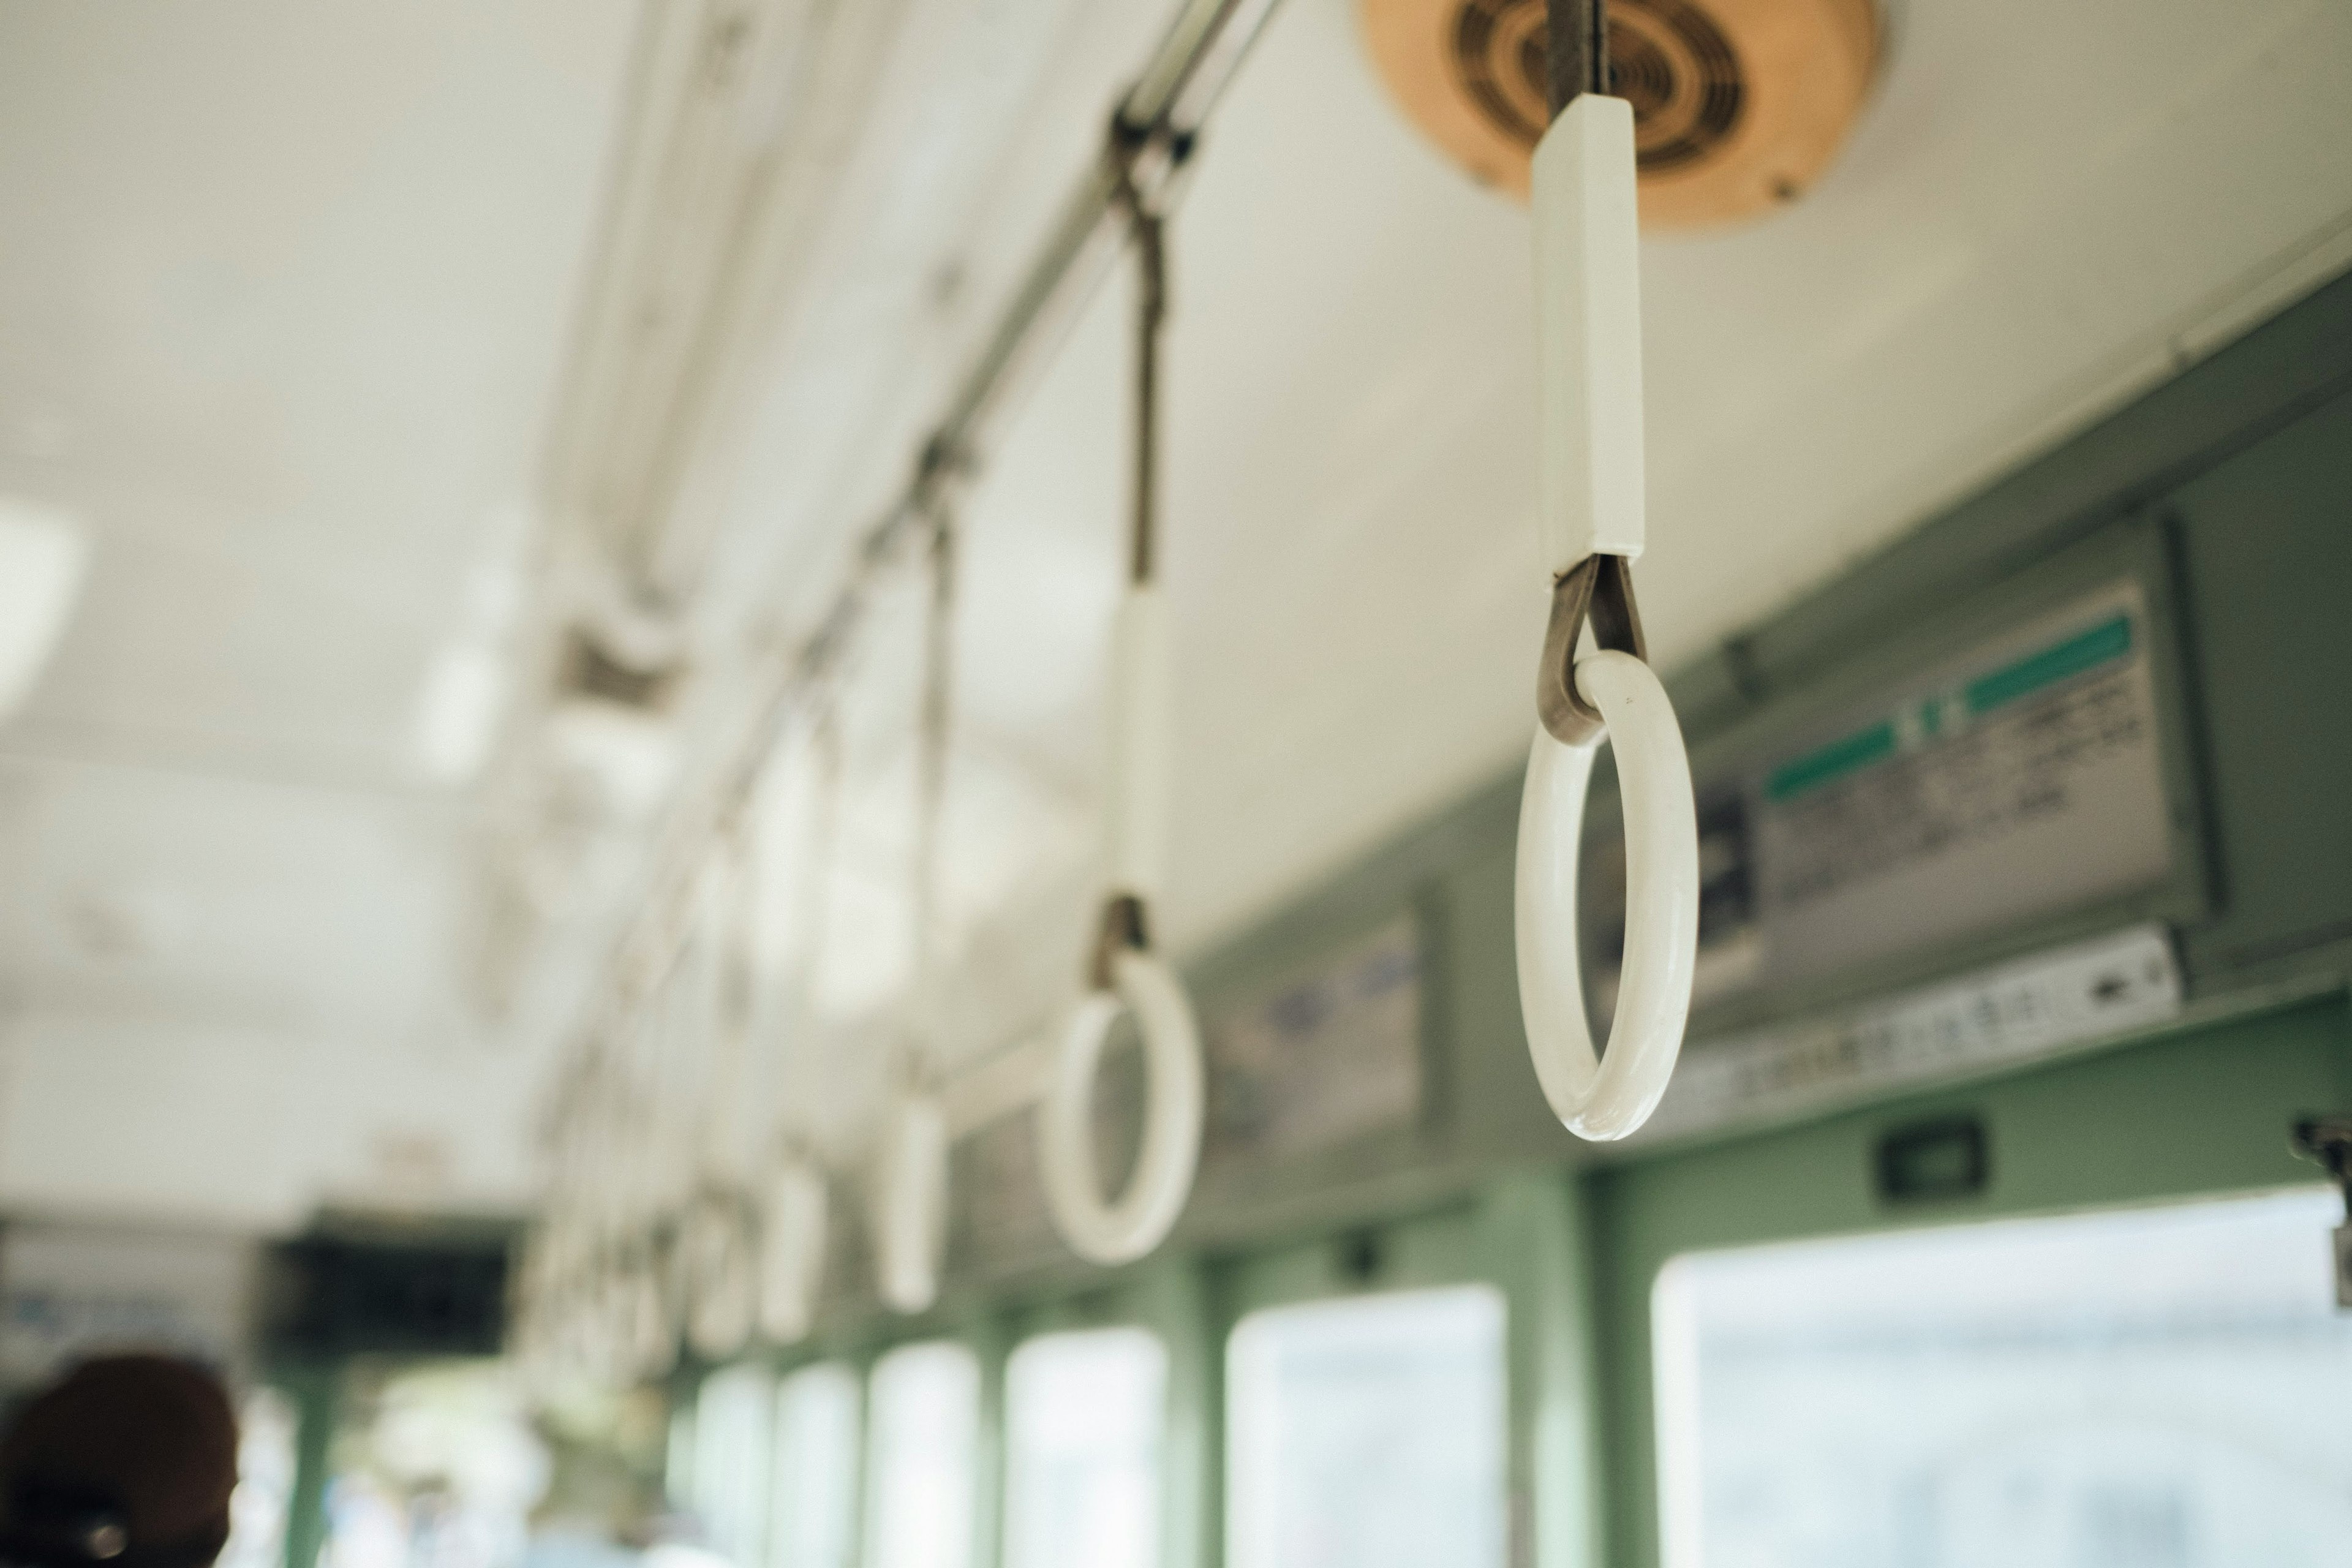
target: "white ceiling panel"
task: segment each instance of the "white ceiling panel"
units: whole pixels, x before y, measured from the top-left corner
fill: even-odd
[[[478,830],[446,762],[420,749],[421,703],[450,646],[495,644],[514,615],[550,405],[604,181],[636,12],[628,0],[323,7],[290,0],[132,0],[105,6],[0,1],[0,493],[73,514],[93,544],[85,589],[37,689],[0,738],[1,1204],[291,1223],[320,1199],[510,1205],[523,1184],[538,1055],[473,1013],[462,985]]]

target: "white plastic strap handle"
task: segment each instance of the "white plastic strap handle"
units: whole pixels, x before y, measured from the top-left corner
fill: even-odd
[[[1070,1248],[1088,1261],[1110,1266],[1140,1258],[1163,1240],[1185,1205],[1198,1162],[1205,1092],[1198,1026],[1181,982],[1164,962],[1146,950],[1122,946],[1112,957],[1109,989],[1095,989],[1081,998],[1067,1027],[1038,1112],[1039,1163],[1049,1211]],[[1149,902],[1162,880],[1169,755],[1167,717],[1171,685],[1164,609],[1155,587],[1145,582],[1129,586],[1115,626],[1108,796],[1110,866],[1114,890]],[[1146,1107],[1141,1152],[1124,1193],[1106,1200],[1094,1155],[1091,1110],[1095,1079],[1110,1028],[1122,1011],[1132,1013],[1141,1037],[1146,1061]]]
[[[1168,782],[1171,772],[1168,719],[1171,695],[1171,674],[1164,604],[1155,584],[1131,584],[1122,597],[1113,631],[1109,749],[1106,783],[1110,878],[1116,889],[1150,899],[1163,886]]]
[[[778,1163],[771,1177],[763,1210],[759,1327],[775,1343],[790,1345],[805,1337],[813,1325],[824,1281],[828,1219],[826,1182],[821,1172],[803,1160],[790,1157]]]
[[[1578,689],[1603,716],[1617,761],[1624,820],[1627,900],[1622,968],[1606,1053],[1596,1058],[1587,1020],[1576,931],[1579,851],[1585,800],[1599,745],[1566,746],[1538,727],[1526,775],[1517,850],[1517,956],[1523,1016],[1537,1074],[1551,1107],[1569,1130],[1595,1142],[1623,1138],[1645,1122],[1664,1093],[1679,1052],[1693,983],[1698,909],[1696,820],[1686,752],[1664,689],[1646,663],[1622,653],[1601,650],[1576,664]]]
[[[928,1310],[938,1300],[946,1230],[949,1137],[945,1110],[936,1095],[912,1090],[902,1094],[887,1111],[877,1176],[875,1223],[878,1289],[887,1306],[909,1315]]]
[[[1531,174],[1541,393],[1542,476],[1539,542],[1545,568],[1557,579],[1592,553],[1637,559],[1645,545],[1645,482],[1636,160],[1632,105],[1622,99],[1586,92],[1568,103],[1538,144]]]
[[[1206,1091],[1196,1020],[1181,983],[1160,959],[1145,951],[1125,950],[1114,959],[1115,992],[1088,993],[1071,1018],[1047,1092],[1039,1106],[1040,1164],[1050,1211],[1064,1239],[1081,1258],[1106,1266],[1129,1262],[1149,1254],[1168,1234],[1186,1204],[1198,1163]],[[1136,1164],[1123,1193],[1113,1201],[1103,1197],[1094,1151],[1093,1089],[1110,1026],[1123,1009],[1132,1012],[1141,1035],[1146,1066],[1145,1121]]]
[[[756,1321],[758,1284],[751,1237],[742,1214],[722,1200],[697,1203],[687,1214],[678,1245],[688,1252],[683,1272],[688,1286],[686,1312],[687,1338],[696,1353],[709,1361],[721,1361],[734,1356],[749,1343]]]

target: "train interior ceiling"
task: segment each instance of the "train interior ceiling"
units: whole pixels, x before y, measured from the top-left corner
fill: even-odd
[[[2352,6],[2323,0],[0,0],[0,1412],[91,1354],[159,1347],[218,1368],[241,1413],[236,1568],[1153,1568],[2321,1563],[2352,1534]]]

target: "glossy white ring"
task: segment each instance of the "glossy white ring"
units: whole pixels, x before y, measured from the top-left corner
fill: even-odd
[[[946,1228],[949,1138],[945,1110],[936,1095],[911,1092],[899,1099],[888,1110],[877,1179],[875,1219],[877,1287],[886,1304],[903,1314],[925,1311],[937,1301]]]
[[[751,1340],[758,1307],[758,1278],[751,1240],[743,1214],[724,1201],[704,1201],[688,1210],[678,1243],[686,1255],[683,1268],[688,1339],[695,1352],[708,1361],[721,1361],[739,1353]]]
[[[1074,1013],[1038,1113],[1040,1172],[1052,1216],[1066,1242],[1084,1259],[1107,1266],[1132,1261],[1155,1248],[1173,1226],[1188,1199],[1198,1163],[1204,1106],[1204,1077],[1196,1020],[1182,984],[1162,962],[1148,952],[1129,949],[1118,952],[1113,968],[1116,992],[1089,992]],[[1114,1201],[1103,1198],[1095,1156],[1092,1110],[1094,1081],[1111,1026],[1122,1009],[1132,1009],[1140,1030],[1146,1066],[1146,1107],[1140,1148],[1126,1190]]]
[[[1677,1058],[1688,1011],[1696,956],[1698,903],[1696,820],[1687,755],[1667,696],[1654,673],[1640,658],[1604,649],[1576,664],[1577,690],[1602,715],[1620,775],[1627,858],[1627,907],[1622,968],[1606,1053],[1596,1058],[1585,1012],[1577,936],[1578,860],[1585,799],[1599,745],[1564,746],[1541,728],[1536,731],[1524,789],[1517,850],[1516,942],[1521,1004],[1533,1061],[1544,1092],[1564,1126],[1587,1140],[1624,1138],[1647,1121],[1664,1093]]]
[[[824,1279],[828,1220],[826,1183],[822,1173],[803,1160],[788,1158],[779,1163],[771,1179],[763,1207],[761,1248],[760,1327],[762,1333],[776,1343],[789,1345],[804,1338],[812,1326]]]

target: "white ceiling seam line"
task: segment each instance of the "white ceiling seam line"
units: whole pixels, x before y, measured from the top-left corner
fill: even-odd
[[[692,929],[699,869],[711,847],[733,830],[752,799],[799,702],[820,684],[856,635],[875,584],[913,532],[934,518],[951,490],[979,471],[983,431],[1003,407],[1020,374],[1046,350],[1044,342],[1088,298],[1128,238],[1124,186],[1164,212],[1181,195],[1181,175],[1199,132],[1278,0],[1189,0],[1110,118],[1104,154],[1078,182],[937,426],[920,447],[906,489],[858,538],[845,581],[811,634],[784,654],[766,697],[700,800],[676,815],[603,976],[592,988],[571,1048],[574,1070],[586,1069],[608,1016],[656,985]]]

